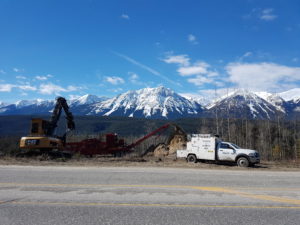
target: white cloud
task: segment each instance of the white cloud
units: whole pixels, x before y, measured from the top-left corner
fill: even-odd
[[[122,14],[121,17],[123,19],[129,20],[130,18],[129,19],[129,15],[125,14]]]
[[[54,76],[50,74],[46,74],[48,75],[43,75],[39,76],[39,75],[34,77],[38,80],[44,81],[49,79],[47,78],[51,78]]]
[[[71,85],[67,86],[67,90],[66,88],[67,92],[69,92],[76,91],[82,89],[82,87],[72,86],[74,85]]]
[[[246,52],[241,58],[243,59],[249,57],[253,55],[253,53],[251,52]]]
[[[193,84],[197,86],[201,86],[208,83],[213,83],[213,79],[211,79],[207,77],[198,75],[199,76],[197,76],[193,78],[189,78],[188,81],[188,82]]]
[[[34,77],[38,80],[42,80],[43,81],[48,79],[48,77],[46,76],[36,76]]]
[[[28,79],[24,76],[18,75],[20,76],[16,76],[16,79],[24,79],[22,80]]]
[[[260,16],[258,17],[262,20],[269,21],[271,21],[277,18],[277,15],[273,14],[274,9],[270,8],[262,10]]]
[[[108,91],[116,93],[123,91],[123,89],[121,88],[115,88],[113,89],[109,89]]]
[[[131,73],[130,80],[138,80],[139,78],[139,76],[135,73]]]
[[[61,92],[69,92],[76,91],[82,89],[81,87],[71,86],[71,85],[66,88],[61,87],[61,86],[50,83],[46,84],[41,84],[38,88],[35,86],[30,85],[30,83],[28,82],[23,83],[25,84],[18,84],[20,85],[12,84],[0,84],[0,92],[11,92],[13,88],[18,89],[22,91],[39,91],[39,93],[44,94],[58,94]],[[21,92],[24,93],[26,92]]]
[[[0,74],[6,74],[6,72],[2,69],[0,69]]]
[[[168,55],[165,59],[161,60],[169,64],[174,63],[174,64],[178,64],[184,66],[189,66],[190,64],[190,58],[186,55]]]
[[[252,55],[252,52],[247,52],[242,56],[244,57],[248,57]]]
[[[188,37],[188,41],[191,43],[196,45],[197,44],[198,44],[196,36],[192,34],[189,34]]]
[[[274,14],[274,9],[272,8],[260,9],[262,8],[253,8],[249,14],[243,16],[244,19],[258,18],[258,19],[266,21],[271,21],[275,20],[278,16]]]
[[[19,86],[15,86],[18,88],[25,91],[35,91],[38,89],[36,87],[29,85],[17,85]]]
[[[262,63],[231,63],[227,65],[225,69],[229,76],[228,80],[238,85],[238,87],[252,89],[256,90],[271,91],[279,91],[287,87],[291,87],[296,86],[295,82],[300,82],[300,67],[290,67],[273,63],[268,63],[264,62]]]
[[[201,74],[205,74],[209,71],[207,69],[210,67],[209,64],[208,64],[204,62],[198,62],[193,65],[194,66],[185,67],[181,67],[176,71],[182,76],[187,76]]]
[[[298,62],[299,60],[300,59],[296,57],[292,59],[292,62]]]
[[[135,73],[129,72],[128,74],[130,75],[129,79],[131,83],[134,83],[135,84],[139,82],[139,76]]]
[[[219,76],[219,73],[216,71],[208,71],[207,74],[208,77],[215,77]]]
[[[25,91],[33,91],[37,90],[37,88],[33,86],[32,86],[29,84],[18,85],[12,84],[0,84],[0,92],[11,92],[13,88],[19,89]]]
[[[13,71],[16,72],[23,72],[24,70],[25,69],[13,68]]]
[[[215,70],[213,70],[209,67],[212,67],[207,63],[202,61],[198,61],[194,63],[190,63],[190,58],[186,55],[168,55],[165,59],[161,60],[167,63],[174,63],[178,65],[178,67],[177,71],[179,75],[185,77],[189,77],[187,80],[188,82],[193,84],[197,86],[201,86],[205,84],[213,83],[217,86],[222,87],[220,86],[224,86],[224,81],[220,79],[219,73]]]
[[[39,93],[43,94],[48,95],[54,94],[59,95],[59,93],[64,92],[69,92],[76,91],[81,89],[81,87],[76,87],[71,85],[66,88],[64,88],[58,85],[52,83],[49,83],[45,84],[41,84],[39,87]]]
[[[12,84],[0,84],[0,92],[11,92],[12,88],[13,88],[16,86]]]
[[[105,76],[105,81],[110,83],[114,85],[122,84],[125,83],[124,79],[120,77],[114,76],[110,76],[112,77],[107,76],[106,78]]]
[[[73,94],[69,95],[69,99],[71,100],[75,100],[81,97],[81,95],[71,95]]]

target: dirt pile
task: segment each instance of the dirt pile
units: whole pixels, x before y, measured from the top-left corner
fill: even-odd
[[[147,156],[150,152],[153,152],[153,156],[160,158],[172,155],[175,155],[177,150],[186,148],[186,144],[187,140],[186,135],[182,134],[174,134],[169,140],[167,143],[169,144],[167,144],[161,143],[156,146],[152,146],[151,150],[149,149],[151,151],[146,151],[148,152]]]
[[[187,140],[187,136],[186,134],[181,128],[174,124],[172,124],[173,129],[174,128],[173,132],[169,137],[166,143],[161,143],[157,145],[152,145],[141,155],[144,156],[152,156],[156,157],[161,158],[169,156],[172,158],[175,156],[176,158],[176,151],[178,150],[185,149],[186,147]]]
[[[187,140],[186,135],[182,134],[175,134],[169,141],[168,147],[169,149],[169,154],[176,154],[176,151],[181,149],[185,149],[186,147]]]
[[[162,143],[163,144],[158,144],[155,148],[153,154],[156,157],[164,157],[168,155],[169,153],[169,149],[167,145]]]

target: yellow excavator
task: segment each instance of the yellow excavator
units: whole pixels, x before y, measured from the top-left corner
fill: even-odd
[[[22,137],[20,141],[20,148],[27,150],[38,150],[42,152],[47,152],[53,150],[63,150],[65,145],[67,132],[75,129],[75,125],[72,114],[69,110],[69,107],[65,98],[61,97],[56,98],[56,102],[50,121],[39,118],[33,118],[31,122],[31,128],[30,133],[27,137]],[[60,116],[61,116],[62,110],[64,110],[66,116],[67,124],[67,130],[63,136],[56,136],[55,133]]]

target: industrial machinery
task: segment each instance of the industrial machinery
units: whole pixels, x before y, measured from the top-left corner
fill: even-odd
[[[119,139],[116,133],[105,134],[105,138],[96,138],[86,139],[79,142],[66,142],[66,135],[68,131],[75,129],[75,126],[72,113],[70,111],[66,99],[62,97],[58,97],[56,100],[56,104],[51,117],[50,121],[37,118],[32,119],[31,124],[31,130],[30,135],[21,138],[20,143],[20,149],[40,150],[36,152],[50,152],[54,150],[59,153],[58,155],[79,153],[79,154],[91,156],[94,155],[109,155],[120,156],[132,152],[135,147],[147,139],[165,130],[171,126],[176,128],[174,133],[185,133],[179,127],[174,124],[168,123],[162,126],[141,138],[134,142],[128,145],[123,139]],[[64,110],[67,122],[67,130],[64,135],[60,136],[55,135],[58,122],[61,116],[62,110]]]
[[[175,133],[184,133],[184,131],[180,128],[174,124],[167,123],[134,142],[128,145],[127,145],[123,139],[118,139],[117,134],[106,134],[105,137],[106,140],[97,139],[97,138],[90,139],[86,139],[79,142],[70,142],[66,144],[65,150],[73,153],[77,152],[83,155],[106,155],[110,154],[116,156],[121,156],[125,154],[133,151],[132,149],[147,139],[165,130],[171,126],[175,128]]]
[[[56,98],[56,102],[50,121],[39,118],[33,118],[31,122],[31,128],[30,133],[27,137],[22,137],[20,141],[20,149],[27,149],[31,150],[38,149],[41,151],[50,151],[54,149],[63,150],[65,145],[66,135],[68,131],[75,129],[75,126],[72,113],[69,111],[69,107],[67,103],[65,98],[61,97]],[[63,109],[66,115],[67,125],[67,129],[65,133],[60,137],[55,135],[58,122],[61,115]]]

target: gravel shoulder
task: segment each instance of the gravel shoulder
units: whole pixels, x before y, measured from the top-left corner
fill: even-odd
[[[125,157],[121,158],[107,157],[96,157],[90,158],[80,157],[69,159],[46,159],[42,157],[28,158],[24,158],[4,157],[0,158],[0,165],[11,165],[34,166],[55,166],[78,167],[156,167],[179,168],[193,168],[206,169],[225,170],[223,169],[232,170],[258,170],[267,171],[271,170],[276,171],[300,171],[300,162],[290,161],[279,162],[262,161],[262,163],[254,166],[255,167],[243,168],[238,167],[234,164],[226,163],[200,162],[196,163],[187,163],[185,159],[163,158],[149,157]]]

